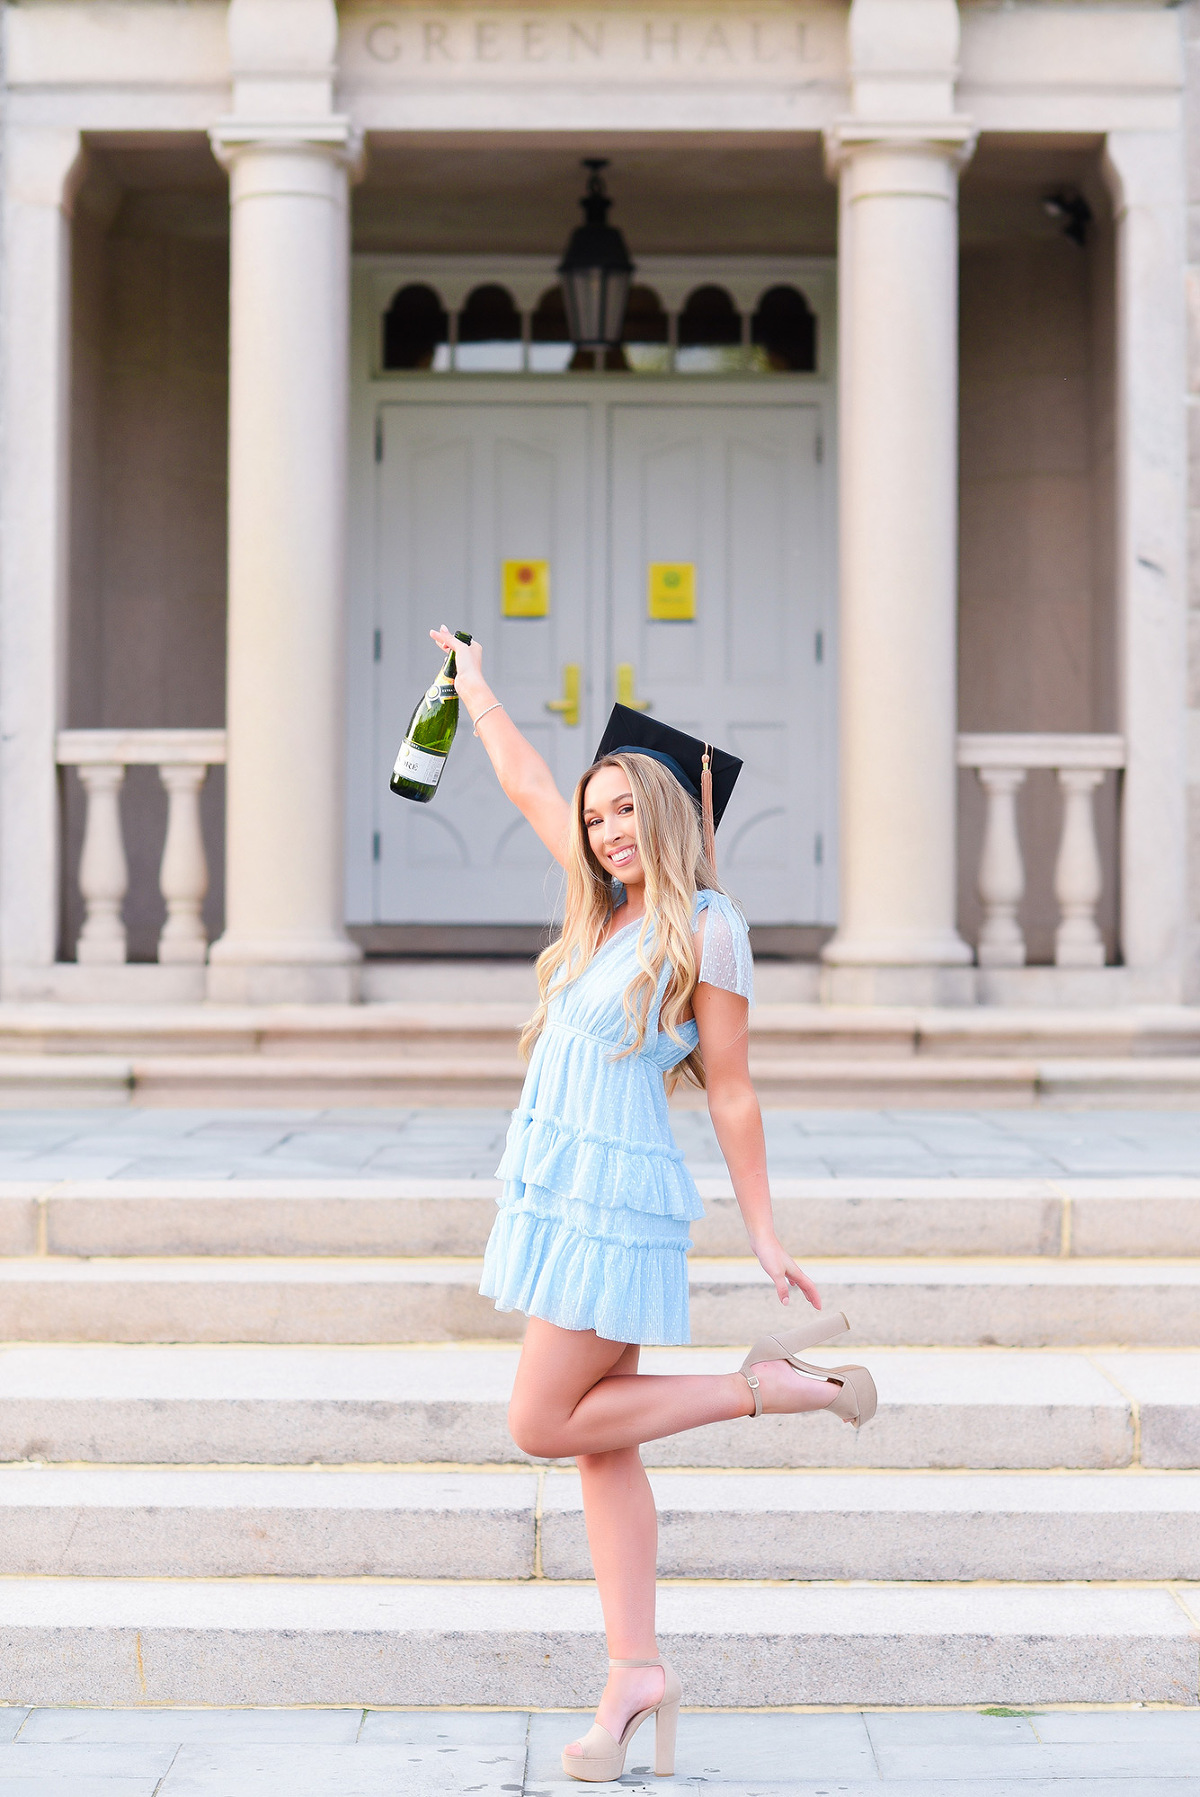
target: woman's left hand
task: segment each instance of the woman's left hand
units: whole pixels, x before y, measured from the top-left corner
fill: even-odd
[[[776,1237],[753,1244],[760,1265],[774,1284],[781,1304],[788,1305],[792,1286],[798,1289],[813,1307],[819,1310],[823,1307],[818,1290],[813,1282],[787,1253]]]

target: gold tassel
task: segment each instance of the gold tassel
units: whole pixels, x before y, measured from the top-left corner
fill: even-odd
[[[715,828],[713,814],[711,760],[711,746],[706,743],[702,758],[701,795],[703,845],[710,869],[716,874]]]

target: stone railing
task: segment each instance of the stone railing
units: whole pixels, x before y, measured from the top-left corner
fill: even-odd
[[[1053,887],[1060,911],[1055,940],[1055,965],[1065,968],[1103,967],[1106,949],[1095,916],[1104,885],[1094,816],[1094,794],[1108,771],[1125,767],[1124,739],[1115,735],[1023,734],[963,734],[958,739],[958,766],[975,769],[988,806],[977,886],[984,911],[976,953],[980,967],[1019,967],[1025,965],[1026,947],[1017,914],[1025,887],[1025,870],[1017,824],[1016,795],[1031,769],[1055,770],[1064,803]]]
[[[209,881],[198,800],[210,766],[225,763],[226,732],[218,729],[170,730],[63,730],[57,737],[57,764],[76,768],[86,795],[86,816],[78,878],[85,916],[76,947],[77,961],[87,964],[123,964],[126,959],[126,933],[122,912],[129,880],[120,813],[120,796],[126,770],[131,765],[156,765],[168,802],[167,825],[158,883],[167,911],[158,943],[159,963],[204,963],[208,945],[200,912]]]

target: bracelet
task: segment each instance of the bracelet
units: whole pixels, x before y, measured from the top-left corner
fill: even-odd
[[[473,735],[478,736],[479,732],[479,723],[493,710],[503,708],[502,702],[497,701],[482,712],[479,715],[474,721]]]

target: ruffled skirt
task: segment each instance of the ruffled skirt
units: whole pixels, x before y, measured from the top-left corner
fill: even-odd
[[[589,1038],[578,1036],[569,1044],[553,1033],[537,1045],[521,1108],[515,1111],[497,1176],[504,1182],[499,1211],[487,1245],[480,1291],[502,1310],[517,1310],[571,1330],[593,1330],[605,1340],[648,1345],[682,1345],[689,1341],[687,1258],[690,1222],[704,1213],[695,1184],[671,1135],[660,1069],[634,1058],[616,1063]],[[616,1116],[622,1124],[619,1140],[610,1124]]]
[[[688,1223],[674,1218],[592,1205],[534,1186],[506,1185],[485,1253],[480,1293],[495,1300],[497,1310],[516,1310],[572,1330],[593,1330],[606,1341],[670,1346],[689,1342],[687,1250],[690,1246]]]

